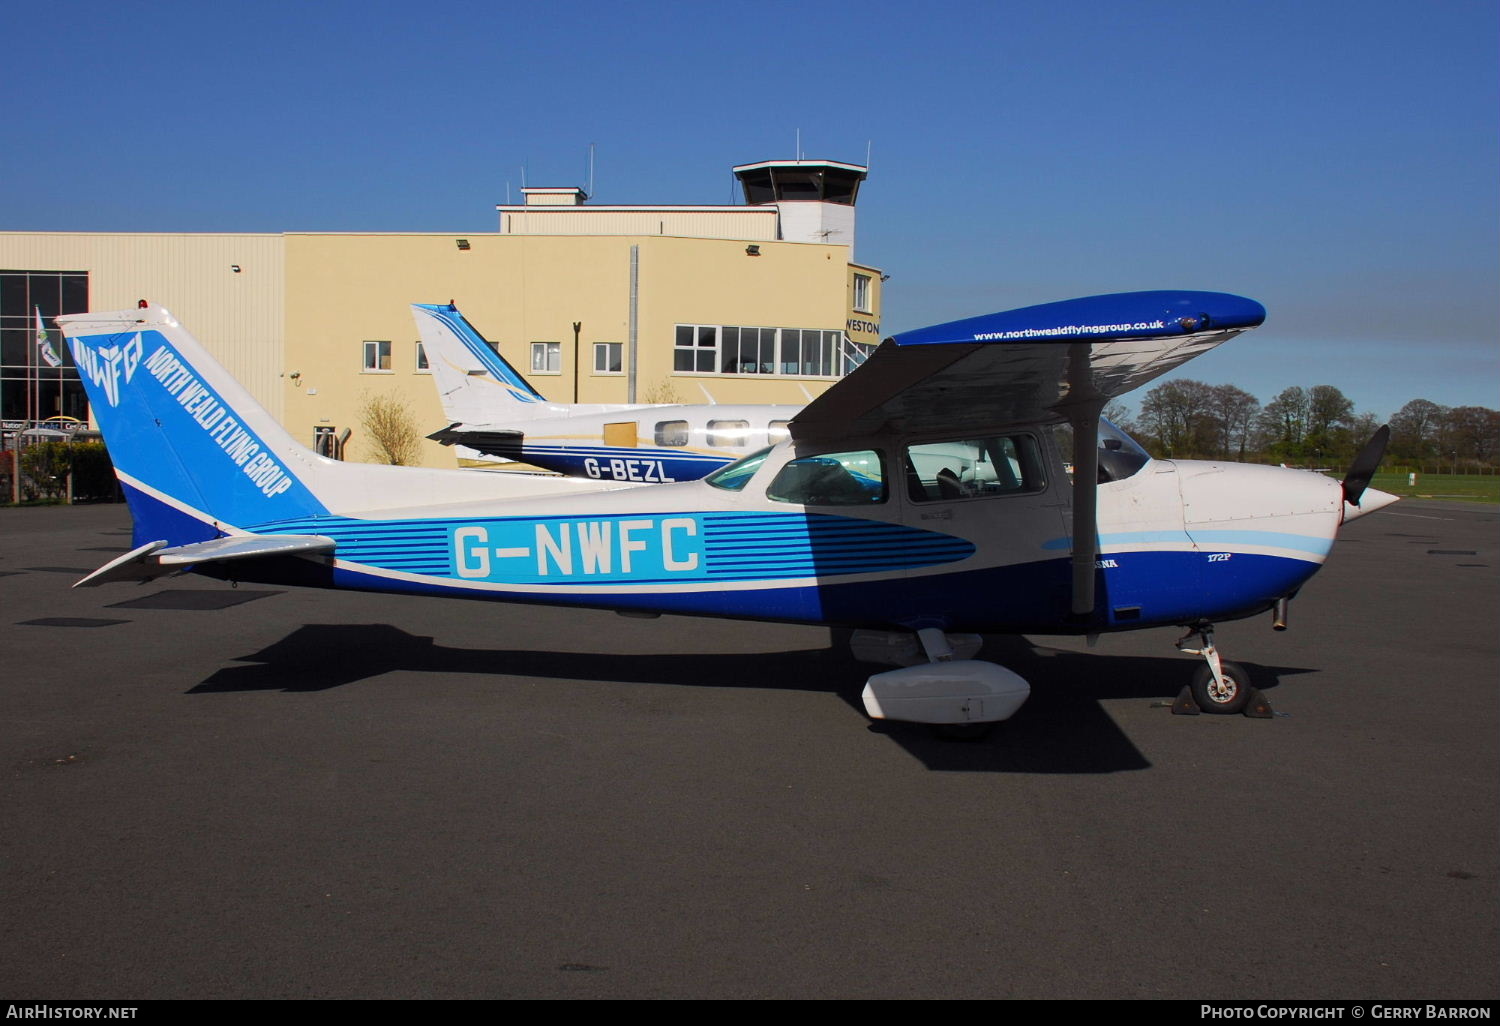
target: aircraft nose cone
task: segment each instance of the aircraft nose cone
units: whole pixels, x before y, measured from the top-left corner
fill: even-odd
[[[1360,498],[1360,503],[1357,507],[1345,501],[1344,506],[1344,519],[1346,523],[1362,516],[1380,510],[1400,500],[1398,496],[1372,488],[1366,488]]]

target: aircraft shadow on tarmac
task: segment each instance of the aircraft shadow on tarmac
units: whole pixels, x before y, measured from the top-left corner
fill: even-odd
[[[326,690],[394,671],[534,677],[564,680],[811,691],[836,694],[863,715],[860,693],[867,675],[880,669],[854,660],[837,634],[831,647],[774,653],[634,654],[445,647],[387,624],[341,625],[313,623],[238,661],[256,664],[221,668],[188,692],[194,694],[278,690],[291,693]],[[980,655],[1014,669],[1033,684],[1032,696],[1015,719],[1001,724],[980,743],[963,743],[939,738],[925,725],[880,721],[868,728],[891,738],[933,770],[1051,773],[1102,773],[1144,769],[1151,765],[1098,704],[1105,699],[1172,700],[1189,678],[1194,662],[1185,658],[1083,654],[1040,646],[1016,636],[989,636]],[[1274,688],[1281,676],[1313,671],[1242,662],[1262,691]]]

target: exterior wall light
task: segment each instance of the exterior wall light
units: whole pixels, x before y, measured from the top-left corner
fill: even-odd
[[[468,251],[470,248],[470,243],[468,239],[459,238],[455,240],[457,248],[461,251]]]
[[[745,251],[746,255],[754,257],[760,255],[760,246],[751,244],[753,245],[747,245]]]

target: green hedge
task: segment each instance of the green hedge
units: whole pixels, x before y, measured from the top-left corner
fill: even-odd
[[[119,494],[112,463],[103,442],[46,442],[27,446],[21,454],[23,501],[66,499],[69,475],[72,471],[74,501],[112,501],[118,499]]]

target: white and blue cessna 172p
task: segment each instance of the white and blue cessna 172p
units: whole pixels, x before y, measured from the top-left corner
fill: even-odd
[[[794,405],[710,404],[705,405],[571,404],[549,402],[518,373],[451,303],[446,305],[412,304],[412,311],[449,426],[427,436],[446,445],[465,446],[491,456],[514,460],[572,476],[636,483],[658,483],[694,480],[788,436],[787,424],[803,407]]]
[[[141,580],[187,570],[228,579],[855,627],[856,654],[908,666],[870,677],[863,696],[870,716],[947,725],[980,725],[1010,717],[1029,694],[1029,684],[1010,671],[972,658],[980,633],[1092,634],[1167,625],[1184,626],[1204,658],[1191,692],[1204,711],[1237,712],[1250,693],[1242,670],[1218,659],[1212,624],[1284,607],[1324,561],[1342,522],[1395,500],[1366,487],[1384,446],[1382,430],[1342,482],[1285,468],[1151,458],[1129,439],[1098,427],[1103,404],[1263,321],[1264,308],[1247,298],[1207,292],[1142,292],[1074,300],[959,321],[896,336],[792,420],[789,438],[696,481],[639,487],[590,481],[341,463],[318,456],[296,442],[160,307],[59,317],[131,507],[135,548],[78,583]]]

